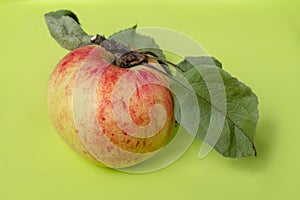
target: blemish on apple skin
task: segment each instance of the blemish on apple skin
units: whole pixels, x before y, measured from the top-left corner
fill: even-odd
[[[98,72],[98,69],[96,68],[92,70],[91,73],[92,74],[94,74]]]
[[[137,148],[138,146],[140,142],[141,141],[137,141],[136,146]]]
[[[84,155],[85,154],[87,154],[89,153],[85,150],[83,150]]]
[[[139,88],[137,82],[135,82],[136,92],[137,98],[140,99],[140,95]]]
[[[60,70],[62,70],[60,72],[67,66],[65,65],[70,63],[66,60],[62,60],[64,61],[61,63],[61,67],[62,66]]]
[[[127,108],[125,101],[122,99],[121,103],[124,110]]]
[[[107,152],[111,152],[111,150],[112,150],[110,146],[107,146]]]
[[[124,135],[128,135],[125,131],[121,130],[122,134]]]

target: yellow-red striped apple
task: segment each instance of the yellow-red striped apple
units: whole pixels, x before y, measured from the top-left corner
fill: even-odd
[[[94,45],[88,45],[74,50],[68,54],[58,63],[49,80],[47,99],[50,117],[53,124],[57,131],[63,139],[71,148],[84,157],[96,164],[116,168],[132,166],[145,160],[154,155],[170,141],[174,125],[173,104],[173,96],[168,86],[169,82],[167,77],[155,70],[143,65],[139,65],[129,68],[122,68],[112,64],[113,55],[100,46]],[[161,66],[155,61],[150,59],[150,64],[158,68]]]

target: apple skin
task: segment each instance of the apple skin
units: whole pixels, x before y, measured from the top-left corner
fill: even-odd
[[[58,63],[49,80],[47,96],[48,109],[51,121],[53,125],[64,141],[75,151],[81,156],[98,165],[116,168],[120,168],[132,166],[141,162],[149,158],[154,155],[170,141],[175,123],[173,109],[173,97],[168,85],[169,85],[168,78],[155,70],[141,65],[130,68],[121,68],[112,64],[113,55],[101,47],[96,45],[88,45],[74,50],[68,54]],[[160,67],[155,60],[149,60],[150,64]]]

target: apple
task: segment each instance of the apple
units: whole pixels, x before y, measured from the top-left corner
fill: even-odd
[[[174,118],[173,98],[172,93],[169,87],[169,79],[157,70],[148,67],[144,65],[139,65],[128,68],[122,68],[111,63],[114,55],[97,45],[88,45],[74,50],[65,56],[57,65],[50,78],[48,87],[47,98],[48,109],[52,124],[65,142],[80,155],[92,162],[98,165],[116,168],[120,168],[132,166],[142,162],[158,153],[171,139],[175,121]],[[157,68],[161,69],[161,67],[156,61],[150,59],[148,62]]]

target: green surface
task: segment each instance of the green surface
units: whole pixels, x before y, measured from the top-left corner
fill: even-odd
[[[299,1],[245,1],[199,1],[195,3],[187,1],[169,1],[161,4],[157,1],[129,3],[115,1],[102,3],[98,1],[57,1],[20,1],[16,2],[0,1],[1,50],[0,81],[0,117],[1,129],[0,152],[0,199],[60,199],[201,199],[300,199],[299,183],[300,174],[299,145],[300,133],[298,124],[300,109],[299,105],[300,39]],[[204,46],[209,53],[222,61],[226,70],[253,88],[260,100],[259,106],[261,118],[258,125],[256,140],[258,157],[237,160],[225,158],[214,152],[201,161],[196,157],[202,143],[196,141],[188,151],[174,164],[162,170],[148,174],[132,175],[97,167],[80,158],[64,144],[52,127],[47,114],[46,97],[47,81],[55,65],[67,51],[60,48],[50,36],[43,18],[45,12],[65,8],[76,11],[85,30],[91,34],[96,33],[110,34],[138,23],[142,27],[161,27],[173,29],[192,37]]]

